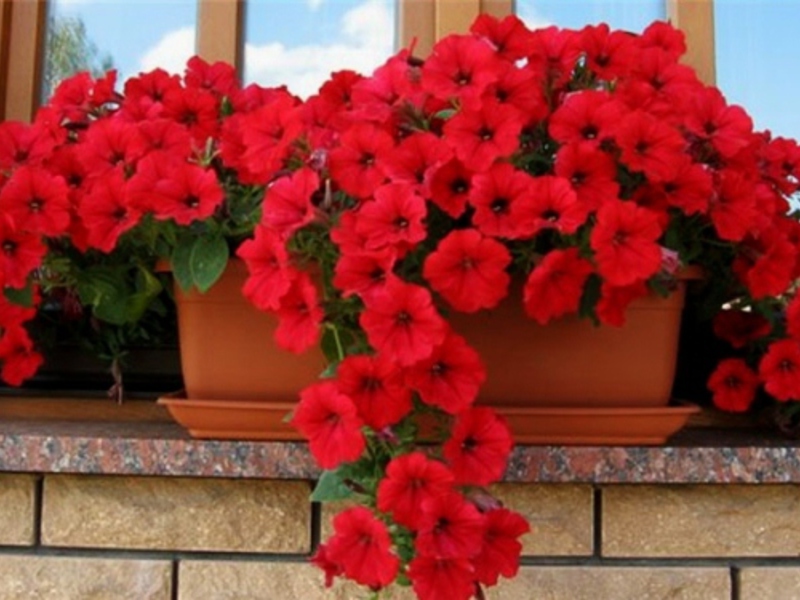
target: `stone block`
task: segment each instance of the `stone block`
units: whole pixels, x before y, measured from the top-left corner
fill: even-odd
[[[310,547],[310,486],[305,482],[174,478],[59,476],[45,477],[41,542],[48,546],[136,549],[287,553],[307,553]]]
[[[4,555],[0,557],[0,597],[4,600],[166,600],[171,599],[171,561],[137,560],[72,557],[18,556]]]
[[[612,557],[664,557],[797,556],[800,552],[800,528],[796,527],[800,516],[800,486],[780,485],[755,486],[737,485],[637,486],[609,486],[602,489],[602,555]]]
[[[178,600],[262,600],[354,600],[368,597],[368,591],[348,582],[337,580],[333,587],[326,590],[324,586],[324,573],[309,563],[279,562],[210,561],[189,560],[179,563],[179,589]],[[381,600],[414,600],[409,589],[398,589],[381,593]]]
[[[800,598],[800,567],[747,567],[740,572],[740,600],[767,600]]]
[[[593,551],[593,492],[590,485],[565,485],[497,484],[489,490],[507,507],[516,511],[526,517],[531,525],[531,532],[522,537],[523,555],[538,556],[570,556],[591,555]],[[322,541],[326,540],[333,532],[332,519],[335,514],[351,505],[346,502],[332,502],[322,504]]]
[[[33,545],[35,536],[34,527],[35,477],[30,475],[1,475],[0,480],[0,520],[0,545]]]
[[[497,587],[487,590],[487,600],[684,600],[729,600],[731,596],[729,571],[723,568],[653,567],[549,567],[523,567],[516,578],[509,580],[501,580]]]
[[[507,507],[516,511],[526,517],[531,525],[531,532],[522,538],[524,555],[549,556],[591,555],[593,551],[593,492],[590,485],[552,485],[500,484],[493,487],[492,491]]]

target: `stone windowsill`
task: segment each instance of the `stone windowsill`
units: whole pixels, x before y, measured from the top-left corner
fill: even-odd
[[[19,413],[15,408],[29,401],[0,400],[0,472],[16,472],[245,478],[264,479],[314,479],[319,473],[304,443],[290,442],[214,441],[192,439],[163,413],[152,410],[152,403],[142,404],[144,411],[130,405],[123,411],[115,414],[114,409],[92,410],[93,421],[67,411],[45,419]],[[511,482],[567,483],[800,483],[800,442],[787,441],[772,435],[732,429],[725,430],[696,427],[687,429],[675,436],[663,447],[636,446],[632,447],[519,446],[515,448],[504,479]],[[64,400],[65,406],[73,407],[76,400]],[[108,407],[93,401],[92,406]]]

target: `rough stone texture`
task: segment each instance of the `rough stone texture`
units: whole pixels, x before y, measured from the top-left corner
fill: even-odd
[[[731,596],[729,574],[726,568],[652,567],[523,567],[514,580],[502,580],[498,586],[488,591],[486,600],[521,600],[525,599],[550,600],[729,600]]]
[[[44,545],[79,547],[250,552],[306,553],[310,546],[310,522],[309,485],[305,482],[225,480],[161,478],[47,476],[45,480],[41,539]]]
[[[740,600],[772,600],[786,598],[800,598],[800,568],[794,567],[750,567],[742,569],[740,576]]]
[[[632,567],[609,568],[599,567],[523,567],[515,580],[502,580],[498,587],[486,589],[487,600],[596,600],[730,600],[730,587],[728,570],[724,568],[692,568],[678,567],[658,568]],[[308,564],[200,561],[182,561],[179,570],[179,600],[264,600],[357,600],[369,598],[368,592],[360,588],[339,582],[326,592],[322,572]],[[415,597],[410,590],[397,588],[380,596],[389,600],[411,600]]]
[[[593,492],[590,485],[542,485],[502,484],[493,487],[492,492],[509,508],[519,512],[528,519],[532,530],[523,537],[523,555],[550,556],[591,555],[593,551]]]
[[[0,472],[26,472],[276,479],[314,479],[320,475],[306,444],[293,442],[194,440],[175,423],[118,423],[47,421],[14,421],[0,418]],[[583,483],[800,483],[800,442],[761,432],[686,428],[664,446],[598,447],[572,446],[515,446],[503,479],[508,482]]]
[[[0,479],[0,538],[0,545],[32,545],[34,541],[34,511],[35,477],[26,475],[2,475]]]
[[[800,486],[748,486],[740,485],[710,486],[609,486],[602,489],[602,518],[603,528],[602,551],[603,556],[658,557],[796,556],[800,553]]]
[[[28,556],[16,556],[2,555],[0,559],[0,599],[9,600],[169,600],[171,592],[171,565],[170,561]]]
[[[307,563],[222,562],[218,561],[181,561],[179,568],[179,589],[178,600],[290,600],[355,600],[368,598],[368,591],[347,583],[338,581],[331,589],[325,590],[323,572]],[[381,593],[381,600],[411,600],[415,597],[406,590],[395,590],[392,594]]]
[[[522,538],[524,556],[582,556],[591,555],[593,551],[593,493],[590,485],[545,485],[501,484],[492,487],[490,491],[507,507],[520,513],[530,522],[532,530]],[[321,537],[323,541],[333,533],[332,520],[335,514],[351,505],[346,502],[330,502],[322,504]]]

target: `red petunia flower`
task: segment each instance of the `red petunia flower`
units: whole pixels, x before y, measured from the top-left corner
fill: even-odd
[[[97,178],[104,177],[109,171],[119,170],[126,174],[134,171],[138,162],[145,154],[147,147],[137,124],[116,119],[106,119],[95,122],[88,130],[85,137],[77,147],[78,156],[85,167],[89,178]]]
[[[582,53],[576,31],[551,26],[541,29],[535,30],[531,39],[531,43],[527,52],[528,68],[544,79],[548,87],[552,89],[560,88],[572,77],[576,64]]]
[[[552,319],[577,311],[585,282],[594,269],[588,261],[580,257],[577,248],[569,248],[565,250],[555,250],[547,254],[544,258],[530,273],[524,287],[523,300],[527,315],[543,325]]]
[[[474,568],[470,560],[465,558],[453,558],[449,559],[424,556],[417,556],[409,564],[408,573],[414,592],[419,600],[468,600],[474,597],[475,591],[475,575]]]
[[[557,141],[564,143],[588,142],[595,147],[605,140],[613,137],[626,108],[618,101],[613,99],[608,91],[585,90],[580,93],[566,96],[561,104],[556,109],[551,116],[548,128],[550,135]]]
[[[394,141],[386,131],[370,124],[359,124],[347,129],[342,135],[339,146],[330,151],[328,157],[331,176],[336,180],[345,192],[358,198],[367,198],[373,195],[375,190],[387,179],[383,164],[384,159],[394,147]]]
[[[531,530],[527,520],[519,514],[504,508],[496,508],[485,513],[486,525],[481,553],[472,561],[475,567],[476,579],[483,584],[491,586],[496,585],[500,575],[507,578],[512,578],[517,574],[522,546],[519,538]]]
[[[308,168],[303,168],[293,172],[289,176],[280,178],[266,189],[263,204],[262,223],[275,229],[282,237],[287,238],[295,231],[314,220],[315,212],[312,202],[312,197],[319,187],[320,183],[317,173]]]
[[[772,343],[768,348],[766,354],[762,357],[758,367],[758,374],[767,392],[779,401],[800,400],[800,342],[793,339],[784,339]]]
[[[415,547],[419,555],[440,558],[473,558],[480,552],[485,526],[484,516],[478,511],[474,505],[466,501],[462,495],[453,490],[444,494],[433,497],[422,503],[419,527],[415,541]]]
[[[365,448],[366,442],[361,429],[363,422],[358,416],[356,406],[350,398],[340,392],[332,381],[325,381],[310,385],[303,390],[290,423],[309,440],[309,448],[319,466],[324,469],[333,469],[342,463],[356,460]]]
[[[384,168],[388,176],[393,182],[406,183],[413,186],[414,190],[424,196],[428,196],[429,172],[451,159],[452,151],[442,139],[428,132],[416,132],[402,140],[399,145],[386,155],[384,162]]]
[[[435,347],[431,356],[412,365],[407,372],[407,383],[419,393],[421,400],[427,404],[438,407],[450,414],[457,415],[467,409],[474,401],[482,384],[486,378],[486,370],[477,352],[467,344],[465,339],[454,333],[450,333],[441,344]]]
[[[23,165],[38,165],[43,163],[52,153],[56,144],[56,140],[45,127],[37,124],[32,125],[16,121],[3,121],[0,125],[0,169],[8,171]]]
[[[519,138],[524,122],[522,113],[513,106],[492,101],[484,101],[476,108],[472,110],[465,107],[445,123],[444,128],[445,139],[453,150],[456,156],[467,168],[477,172],[487,171],[497,159],[511,155],[519,147]]]
[[[754,182],[740,173],[731,169],[726,169],[719,172],[718,177],[717,193],[711,197],[709,207],[709,215],[719,237],[724,240],[737,242],[743,240],[753,227],[758,215]]]
[[[660,183],[660,189],[669,205],[681,209],[685,214],[690,215],[697,213],[707,213],[709,206],[709,200],[712,196],[713,180],[711,175],[705,166],[689,161],[682,161],[674,177],[666,179]]]
[[[240,128],[242,148],[241,163],[253,181],[264,184],[269,183],[285,165],[291,149],[291,145],[302,131],[302,121],[297,99],[286,92],[281,92],[273,97],[265,104],[246,114],[240,123]],[[225,157],[231,157],[228,152]]]
[[[333,587],[334,578],[343,574],[342,566],[333,562],[329,557],[327,544],[320,544],[315,552],[309,560],[312,564],[324,571],[325,575],[325,588]]]
[[[33,343],[24,327],[17,326],[4,329],[0,338],[0,360],[3,364],[0,376],[7,384],[14,386],[20,386],[24,381],[32,376],[44,362],[43,357],[33,349]]]
[[[124,99],[120,108],[121,113],[137,121],[157,118],[163,114],[163,99],[168,92],[175,90],[181,90],[180,76],[167,73],[164,69],[156,69],[147,73],[140,74],[127,80],[124,87]]]
[[[508,15],[501,20],[489,14],[484,13],[479,15],[470,28],[471,32],[486,39],[500,57],[510,62],[516,61],[525,57],[529,50],[534,35],[520,18],[515,15]]]
[[[340,568],[345,577],[376,590],[390,585],[396,578],[400,564],[398,557],[391,552],[391,540],[386,525],[375,517],[370,510],[362,506],[358,506],[342,511],[334,517],[333,524],[335,532],[327,544],[325,552],[326,559]]]
[[[507,459],[513,445],[511,432],[505,420],[488,407],[475,407],[457,416],[450,437],[443,447],[444,455],[451,467],[457,484],[472,485],[487,485],[499,480],[505,470]]]
[[[278,310],[282,299],[289,291],[293,280],[297,276],[297,272],[291,265],[284,241],[277,233],[263,226],[257,226],[254,231],[254,237],[242,243],[237,251],[237,256],[245,261],[249,274],[242,291],[244,296],[260,310]]]
[[[470,191],[473,172],[465,167],[463,163],[457,159],[451,159],[428,173],[429,181],[428,188],[431,200],[441,209],[453,218],[457,218],[461,216],[466,208],[467,198]]]
[[[646,296],[649,291],[644,281],[638,281],[632,284],[624,286],[619,286],[611,285],[607,281],[602,283],[601,288],[601,295],[595,308],[596,314],[601,323],[613,326],[620,327],[624,325],[626,318],[626,310],[630,303],[639,298]]]
[[[534,232],[538,232],[545,229],[553,229],[561,233],[569,235],[574,234],[580,226],[584,224],[588,215],[585,204],[579,203],[577,195],[566,178],[544,175],[535,177],[531,183],[531,200],[530,207],[533,217]]]
[[[198,147],[205,147],[208,138],[216,137],[219,126],[219,100],[212,92],[199,88],[171,88],[163,95],[163,111],[162,116],[169,118],[187,127]]]
[[[435,347],[443,342],[446,332],[446,324],[435,308],[428,290],[423,287],[392,280],[387,283],[383,290],[365,299],[366,309],[361,313],[359,323],[366,333],[370,344],[380,353],[384,353],[404,367],[431,356]]]
[[[473,187],[469,195],[469,203],[476,208],[472,219],[474,224],[484,235],[515,239],[530,236],[534,230],[532,211],[532,194],[531,187],[535,178],[521,170],[517,170],[509,163],[497,163],[487,172],[476,175],[473,181]]]
[[[613,159],[606,153],[599,150],[595,144],[588,142],[566,143],[557,151],[554,171],[556,175],[568,181],[577,194],[577,201],[583,211],[582,222],[590,212],[594,212],[606,202],[618,199],[620,191],[619,185],[616,180],[616,165]]]
[[[143,155],[151,152],[162,151],[175,156],[190,156],[192,151],[192,139],[186,128],[171,120],[163,118],[145,120],[138,124],[139,136],[145,148]]]
[[[758,237],[745,238],[743,246],[733,264],[733,271],[746,286],[751,296],[756,300],[781,295],[791,286],[797,253],[795,247],[785,235],[774,226],[759,233]]]
[[[358,217],[355,227],[356,232],[363,237],[366,250],[377,250],[388,247],[404,250],[413,246],[425,239],[427,233],[423,223],[426,213],[426,202],[410,185],[403,183],[392,183],[378,187],[374,193],[374,200],[365,202],[357,213]]]
[[[396,259],[397,253],[391,248],[387,247],[374,251],[355,251],[343,252],[336,264],[333,279],[333,285],[346,297],[356,294],[365,298],[384,286],[390,278],[395,277],[392,272]]]
[[[734,412],[744,412],[749,409],[754,399],[759,383],[759,379],[755,372],[742,359],[725,359],[720,361],[715,370],[709,378],[708,383],[708,389],[713,393],[712,400],[714,405],[723,410]]]
[[[657,241],[662,233],[656,214],[631,202],[616,201],[605,204],[597,213],[597,222],[590,236],[590,244],[595,253],[595,258],[599,274],[610,283],[617,286],[625,286],[648,278],[658,272],[661,265],[661,249]]]
[[[48,249],[39,235],[25,231],[20,231],[11,218],[7,215],[0,215],[0,285],[16,288],[21,288],[26,285],[29,274],[41,265]]]
[[[180,225],[186,225],[210,217],[224,200],[224,193],[214,171],[181,160],[161,152],[148,155],[140,161],[136,173],[129,181],[130,205],[143,212],[151,212],[159,220],[173,220]]]
[[[493,308],[506,296],[510,279],[506,269],[511,262],[511,255],[505,246],[496,240],[482,236],[476,229],[464,229],[452,231],[440,241],[435,251],[428,255],[424,262],[423,275],[433,289],[446,299],[449,304],[457,310],[470,313],[485,308]]]
[[[497,58],[491,46],[482,39],[469,35],[450,35],[438,41],[434,46],[429,57],[425,61],[421,72],[423,89],[437,98],[447,101],[457,98],[466,103],[473,102],[478,99],[486,88],[496,77]]]
[[[351,355],[342,360],[338,366],[336,376],[337,385],[340,391],[352,399],[358,410],[359,415],[367,425],[378,431],[397,423],[409,413],[412,407],[410,391],[403,380],[403,373],[393,361],[384,356]]]
[[[303,271],[299,271],[297,276],[292,281],[287,293],[280,298],[280,305],[277,312],[279,322],[274,334],[275,340],[278,346],[291,352],[301,353],[318,343],[324,314],[319,302],[317,290],[309,275]]]
[[[709,87],[699,87],[694,90],[691,97],[690,110],[685,114],[684,125],[693,134],[703,140],[709,141],[717,152],[724,157],[728,158],[732,157],[747,146],[751,140],[753,124],[752,120],[742,108],[734,105],[729,106],[721,92],[717,88]]]
[[[713,330],[715,335],[731,344],[735,348],[743,348],[749,343],[769,334],[771,330],[771,326],[768,320],[761,315],[753,312],[731,309],[721,311],[714,316],[713,323]]]
[[[30,167],[24,166],[15,170],[0,191],[0,212],[13,219],[16,229],[52,237],[64,234],[70,224],[69,203],[69,190],[63,178],[53,175],[42,167]]]
[[[612,32],[606,23],[586,26],[580,32],[581,44],[586,54],[586,67],[601,79],[612,80],[628,73],[638,57],[635,41],[635,37],[624,31],[618,30]]]
[[[187,87],[198,88],[208,90],[219,96],[230,96],[238,86],[236,76],[236,70],[231,64],[221,61],[210,63],[198,56],[192,56],[187,62],[184,78]]]
[[[92,247],[106,253],[112,251],[121,235],[138,224],[142,213],[128,203],[126,191],[126,184],[120,172],[114,172],[94,182],[89,191],[83,198],[79,207],[79,213],[87,232],[87,243]]]
[[[486,94],[490,94],[502,105],[508,105],[515,108],[523,115],[527,123],[537,123],[546,118],[549,112],[549,108],[543,90],[540,86],[535,73],[528,69],[520,69],[511,63],[507,63],[498,68],[498,79],[488,87]]]
[[[667,181],[675,178],[686,148],[686,142],[674,127],[641,110],[636,110],[623,117],[614,137],[621,150],[621,159],[630,170],[643,173],[651,182]]]
[[[419,450],[393,458],[388,464],[385,477],[378,483],[377,496],[377,508],[383,512],[390,513],[396,522],[413,530],[419,529],[422,514],[422,505],[431,499],[447,494],[451,489],[453,481],[453,474],[443,463],[429,458]]]

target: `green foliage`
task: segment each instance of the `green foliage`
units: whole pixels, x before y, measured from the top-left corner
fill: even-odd
[[[208,236],[198,237],[187,235],[180,238],[173,252],[171,261],[174,276],[181,288],[186,291],[195,286],[201,293],[205,293],[219,279],[227,264],[229,256],[229,250],[227,242],[221,234],[209,234]]]

